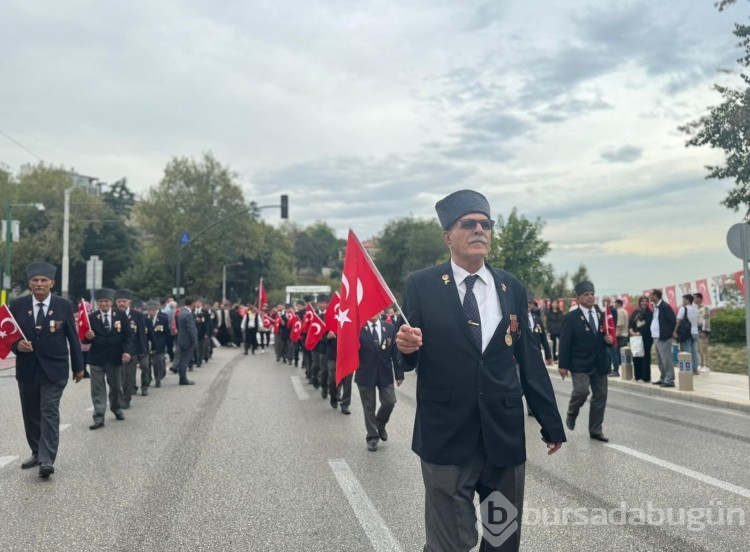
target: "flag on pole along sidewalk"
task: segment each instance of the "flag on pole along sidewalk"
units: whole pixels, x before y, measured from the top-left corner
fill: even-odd
[[[698,292],[702,294],[703,300],[703,304],[707,306],[712,306],[712,301],[711,294],[709,288],[707,279],[702,279],[697,281],[696,282],[696,288]]]
[[[324,317],[326,331],[331,331],[335,333],[338,331],[338,321],[337,317],[339,312],[340,297],[339,292],[335,292],[329,304]]]
[[[678,307],[676,291],[676,285],[672,285],[665,288],[666,302],[671,306],[673,310],[677,311]]]
[[[261,276],[258,291],[258,309],[265,309],[268,303],[266,292],[263,282],[263,278]]]
[[[7,305],[0,306],[0,358],[5,360],[12,350],[12,345],[18,341],[25,337],[12,314]]]
[[[78,332],[78,337],[80,341],[83,341],[87,332],[91,330],[91,328],[87,309],[84,301],[81,301],[79,305],[78,314],[77,326]]]
[[[306,349],[312,351],[322,338],[325,332],[325,323],[317,313],[313,312],[312,319],[308,327],[305,343]]]
[[[738,289],[740,292],[742,297],[744,298],[745,294],[744,272],[741,270],[734,273],[734,279]]]
[[[336,384],[356,370],[359,364],[359,338],[360,330],[367,321],[387,307],[396,302],[394,297],[367,253],[353,231],[349,230],[342,277],[342,284],[340,295],[339,311],[336,317],[338,325]]]

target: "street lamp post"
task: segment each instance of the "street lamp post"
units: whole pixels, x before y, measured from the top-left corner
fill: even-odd
[[[222,290],[222,306],[226,302],[227,298],[226,291],[226,284],[227,280],[226,271],[227,266],[238,266],[244,264],[241,262],[236,262],[234,263],[226,264],[222,266],[223,271]]]
[[[5,261],[3,275],[1,304],[6,304],[11,286],[11,250],[12,232],[11,228],[12,224],[12,211],[14,207],[34,207],[40,211],[45,211],[45,206],[41,203],[20,203],[16,204],[10,204],[6,205],[6,223],[5,246]]]

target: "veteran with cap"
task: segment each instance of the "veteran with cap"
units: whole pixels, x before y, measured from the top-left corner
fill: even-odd
[[[527,323],[527,290],[511,273],[489,266],[485,261],[490,252],[493,223],[487,198],[473,190],[460,190],[437,202],[436,209],[451,258],[445,263],[410,274],[405,284],[403,314],[408,323],[399,328],[396,342],[405,371],[417,368],[417,401],[412,450],[420,456],[425,492],[425,552],[467,552],[477,544],[474,493],[483,501],[497,490],[515,507],[517,526],[501,544],[485,532],[480,550],[519,550],[522,517],[526,451],[525,420],[522,398],[524,394],[541,426],[541,436],[550,455],[558,450],[566,438],[548,373]],[[483,522],[490,524],[485,511]]]
[[[39,466],[39,476],[48,477],[55,472],[54,465],[58,450],[60,417],[59,406],[70,368],[77,384],[82,378],[85,371],[72,303],[66,299],[50,294],[55,284],[56,267],[46,262],[34,262],[27,266],[26,273],[31,294],[15,300],[8,306],[25,337],[14,344],[12,349],[16,356],[16,378],[18,382],[25,433],[32,455],[21,464],[22,470]]]
[[[94,409],[93,418],[94,423],[90,427],[91,431],[104,427],[104,418],[108,397],[110,409],[118,420],[125,420],[122,410],[123,398],[123,364],[128,363],[135,354],[134,336],[129,320],[123,311],[112,308],[116,291],[106,288],[95,290],[95,298],[98,309],[89,314],[90,329],[85,336],[84,343],[91,343],[88,357],[91,373],[91,396]]]
[[[565,423],[570,431],[574,430],[580,409],[584,405],[590,389],[592,394],[589,415],[589,434],[592,439],[604,442],[609,441],[603,432],[602,427],[607,398],[607,377],[609,370],[609,358],[608,347],[613,346],[613,338],[605,332],[602,313],[595,306],[594,286],[591,282],[585,281],[575,285],[578,306],[563,317],[559,348],[558,366],[560,375],[564,378],[570,373],[573,385]]]
[[[150,365],[153,369],[153,379],[155,383],[155,387],[161,387],[161,381],[166,376],[165,353],[167,347],[170,332],[168,316],[159,310],[160,304],[156,301],[150,301],[146,303],[147,314],[145,320],[148,339],[150,346]],[[142,390],[148,389],[152,380],[152,372],[150,368],[146,371],[142,371]]]
[[[134,353],[128,361],[123,363],[123,379],[122,388],[123,394],[122,409],[129,409],[133,393],[137,391],[136,376],[138,366],[143,367],[142,361],[148,353],[148,348],[144,318],[143,314],[133,307],[134,300],[133,293],[126,289],[116,290],[114,297],[117,309],[125,313],[128,320],[133,337],[134,347]]]

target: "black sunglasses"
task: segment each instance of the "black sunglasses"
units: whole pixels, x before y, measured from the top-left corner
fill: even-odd
[[[483,230],[489,231],[493,229],[494,221],[490,219],[474,220],[476,219],[461,219],[457,221],[457,222],[463,230],[474,230],[477,224],[479,224]]]

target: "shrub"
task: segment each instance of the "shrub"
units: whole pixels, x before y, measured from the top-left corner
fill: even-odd
[[[711,340],[719,343],[730,344],[745,344],[746,340],[745,315],[745,308],[740,309],[722,309],[713,314],[711,320]]]

